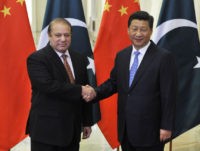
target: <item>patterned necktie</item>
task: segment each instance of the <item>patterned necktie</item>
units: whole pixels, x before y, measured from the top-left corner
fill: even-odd
[[[63,53],[61,57],[63,58],[65,68],[69,77],[70,83],[74,84],[75,83],[75,79],[74,78],[70,67],[67,61],[67,58],[68,56],[64,54]]]
[[[140,53],[139,51],[135,51],[134,54],[135,55],[133,63],[130,70],[129,81],[129,88],[131,85],[133,80],[138,67],[138,57]]]

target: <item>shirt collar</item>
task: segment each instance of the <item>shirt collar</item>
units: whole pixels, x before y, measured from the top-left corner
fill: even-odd
[[[134,46],[132,44],[132,51],[131,55],[135,55],[134,54],[135,51],[139,51],[143,56],[145,54],[150,44],[150,40],[145,46],[138,50],[136,50]]]
[[[63,53],[60,52],[55,50],[55,51],[60,58],[63,54]],[[64,54],[67,55],[69,58],[70,56],[69,51],[67,49]]]

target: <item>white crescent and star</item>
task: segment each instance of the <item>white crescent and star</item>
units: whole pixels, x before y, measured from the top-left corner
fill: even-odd
[[[184,27],[189,27],[197,29],[197,24],[189,20],[183,19],[171,19],[173,20],[169,20],[165,22],[164,22],[157,27],[155,33],[153,35],[152,40],[157,44],[160,39],[166,34],[171,31],[177,28]],[[192,68],[200,68],[200,57],[198,56],[196,56],[197,60],[198,63]]]
[[[38,49],[40,49],[45,46],[48,42],[48,36],[47,32],[48,26],[46,26],[42,31],[40,37],[38,47]],[[82,27],[87,28],[87,27],[86,23],[80,20],[72,18],[64,18],[67,20],[71,23],[72,26],[78,26]],[[87,57],[89,62],[89,66],[88,64],[87,69],[91,69],[95,75],[94,60],[92,58],[88,57]]]

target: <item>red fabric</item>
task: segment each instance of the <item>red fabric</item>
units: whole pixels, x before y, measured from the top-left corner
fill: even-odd
[[[27,14],[24,0],[1,0],[0,3],[0,53],[0,115],[0,150],[8,150],[15,145],[21,140],[25,137],[25,128],[29,110],[30,106],[30,85],[26,68],[26,58],[35,48]]]
[[[130,40],[129,40],[127,32],[128,26],[128,21],[129,15],[136,11],[140,10],[139,4],[138,4],[137,0],[107,0],[104,7],[104,10],[102,19],[99,32],[94,51],[94,58],[96,71],[97,83],[98,85],[105,81],[109,76],[114,63],[115,56],[118,51],[122,49],[131,44]],[[111,147],[115,148],[119,146],[119,143],[117,137],[117,95],[113,96],[100,102],[101,116],[101,120],[98,124],[101,130]],[[125,13],[123,14],[119,11],[122,7]]]

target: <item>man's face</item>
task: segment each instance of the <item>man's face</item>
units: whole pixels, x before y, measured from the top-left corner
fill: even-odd
[[[55,23],[52,25],[51,32],[49,35],[49,37],[50,45],[56,50],[62,53],[64,53],[69,47],[71,43],[71,30],[69,25],[62,23],[58,23],[60,22],[56,23]]]
[[[133,19],[128,29],[128,33],[129,37],[132,42],[132,43],[137,50],[143,47],[149,42],[152,32],[152,31],[149,26],[148,21],[142,20]]]

